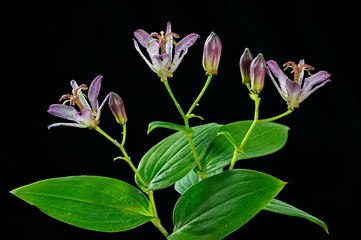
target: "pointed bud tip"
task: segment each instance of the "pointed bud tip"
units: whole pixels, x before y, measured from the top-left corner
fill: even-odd
[[[220,60],[222,48],[222,45],[220,40],[218,36],[213,32],[211,32],[204,44],[203,58],[202,61],[203,67],[206,72],[206,75],[210,75],[214,74],[216,75],[218,71],[218,68]]]
[[[121,98],[118,94],[112,92],[110,95],[108,102],[110,108],[115,118],[118,123],[124,125],[127,121],[128,120],[126,115],[125,108],[124,104]]]

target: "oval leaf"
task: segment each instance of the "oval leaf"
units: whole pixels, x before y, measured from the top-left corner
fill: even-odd
[[[153,216],[150,203],[143,193],[134,187],[122,181],[106,177],[92,176],[71,176],[69,177],[55,178],[44,180],[15,189],[11,193],[32,205],[34,205],[48,215],[58,220],[78,227],[96,231],[109,232],[116,232],[128,230],[134,228],[151,220]]]
[[[269,175],[255,171],[240,169],[227,171],[204,180],[196,184],[187,190],[180,198],[176,204],[173,213],[174,232],[168,238],[174,240],[210,239],[214,240],[221,239],[239,228],[246,223],[265,207],[282,189],[285,183]]]
[[[289,127],[283,125],[271,122],[259,122],[255,127],[249,138],[243,148],[243,153],[238,156],[237,160],[253,158],[270,154],[277,151],[283,147],[287,140]],[[208,173],[215,171],[217,169],[227,166],[231,161],[234,151],[233,145],[223,136],[217,136],[209,146],[209,149],[203,159],[201,159],[202,166],[207,166],[206,171]],[[228,132],[239,145],[242,141],[253,121],[239,121],[222,126],[219,130],[219,132]]]
[[[157,190],[165,188],[173,184],[184,177],[186,175],[196,166],[196,162],[184,132],[178,132],[166,138],[154,146],[144,155],[139,164],[138,171],[147,185],[147,190]],[[220,126],[214,122],[209,124],[203,125],[192,128],[194,132],[191,136],[195,146],[199,158],[202,158],[205,154],[209,145],[215,136]],[[136,180],[138,186],[142,187],[142,185],[136,177]]]
[[[263,209],[265,210],[273,212],[290,216],[294,216],[304,218],[320,226],[329,234],[327,226],[324,222],[317,218],[289,204],[288,204],[276,199],[274,199]]]

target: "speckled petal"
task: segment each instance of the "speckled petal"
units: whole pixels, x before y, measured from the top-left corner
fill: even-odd
[[[288,79],[286,81],[287,96],[287,102],[289,109],[293,109],[299,105],[301,101],[300,100],[300,95],[302,94],[302,90],[299,84],[298,83]]]
[[[269,60],[268,62],[267,60],[267,64],[269,68],[276,77],[278,79],[280,87],[282,91],[282,92],[286,92],[286,82],[288,78],[286,74],[281,70],[277,63],[273,60]]]
[[[97,112],[98,110],[99,105],[98,101],[99,91],[100,93],[101,84],[103,76],[99,75],[94,79],[90,85],[88,93],[88,98],[93,111]]]
[[[304,92],[308,92],[311,91],[312,87],[316,84],[323,82],[329,78],[332,75],[325,71],[320,71],[311,76],[306,78],[304,82],[303,89]]]
[[[77,111],[74,107],[66,105],[60,104],[53,104],[49,107],[48,112],[51,114],[58,117],[73,121],[76,121],[75,115],[77,112]]]
[[[75,115],[76,121],[80,124],[81,124],[89,128],[90,129],[95,129],[97,126],[97,122],[93,117],[92,111],[88,109],[85,109],[81,111],[76,113]]]
[[[169,69],[170,57],[166,52],[165,54],[153,56],[154,59],[156,63],[158,74],[159,78],[160,76],[162,80],[166,80],[169,75]]]
[[[196,41],[199,37],[199,35],[194,33],[192,34],[190,34],[185,37],[180,41],[179,41],[175,47],[175,53],[173,61],[174,67],[172,68],[172,72],[174,72],[186,54],[188,50],[188,48],[192,46]]]

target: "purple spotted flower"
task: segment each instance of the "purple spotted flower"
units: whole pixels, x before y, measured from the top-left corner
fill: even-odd
[[[194,33],[188,35],[181,40],[177,44],[174,40],[174,38],[180,38],[177,34],[171,31],[171,23],[168,21],[167,28],[165,35],[163,31],[161,31],[160,34],[156,33],[149,34],[143,30],[140,29],[134,32],[135,39],[133,39],[136,50],[140,53],[141,56],[152,70],[161,78],[161,81],[167,81],[167,78],[173,76],[173,74],[178,67],[188,50],[196,41],[199,35]],[[150,58],[150,61],[145,57],[140,49],[138,44],[136,40],[144,47],[146,48]],[[175,49],[173,54],[173,45],[175,45]]]
[[[75,122],[73,123],[55,123],[48,126],[48,129],[58,126],[69,126],[73,127],[94,129],[99,125],[100,119],[101,110],[103,107],[110,94],[108,94],[101,105],[99,107],[98,97],[101,85],[102,76],[97,76],[90,85],[89,90],[88,97],[90,104],[88,103],[82,91],[89,89],[83,84],[79,86],[74,79],[70,83],[73,89],[72,94],[68,94],[64,95],[60,98],[60,101],[65,100],[62,104],[54,104],[49,107],[48,112],[53,115],[62,118]],[[77,106],[80,110],[79,112],[74,106]],[[71,106],[64,104],[69,103]]]
[[[294,79],[290,80],[284,72],[280,68],[276,62],[272,60],[267,62],[269,68],[268,73],[281,96],[287,103],[289,109],[292,110],[299,107],[299,104],[302,102],[315,91],[326,84],[332,80],[328,79],[331,75],[325,71],[320,71],[312,75],[311,75],[309,71],[314,69],[311,65],[305,64],[305,60],[301,60],[298,65],[292,61],[288,62],[283,65],[287,68],[292,68],[291,73],[294,73]],[[310,76],[304,79],[304,71],[308,72]],[[279,84],[275,80],[272,75],[271,72],[276,76],[278,80]]]

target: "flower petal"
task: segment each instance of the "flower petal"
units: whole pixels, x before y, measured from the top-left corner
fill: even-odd
[[[299,76],[298,82],[301,87],[302,85],[302,84],[304,76],[304,71],[301,71],[300,75]],[[305,64],[305,60],[300,60],[299,64],[297,65],[301,65]]]
[[[307,92],[303,91],[303,95],[304,94],[302,99],[301,102],[303,101],[310,95],[318,89],[326,84],[327,83],[332,81],[329,79],[325,81],[321,84],[320,84],[314,88],[310,91]]]
[[[135,37],[143,47],[147,48],[152,38],[148,33],[141,29],[138,30],[133,33]]]
[[[72,127],[83,128],[87,128],[87,126],[85,125],[80,124],[76,123],[53,123],[55,124],[48,125],[48,129],[53,128],[51,127],[64,126]]]
[[[75,115],[77,112],[77,111],[74,107],[66,105],[60,104],[54,104],[49,107],[48,112],[53,115],[59,117],[69,120],[74,121],[76,121]]]
[[[168,37],[165,48],[166,49],[166,53],[169,54],[171,60],[172,58],[173,42],[173,37],[172,35]],[[167,24],[166,37],[168,33],[171,33],[171,24],[169,21]]]
[[[92,111],[88,109],[85,109],[81,111],[76,113],[75,116],[77,122],[81,124],[90,129],[94,129],[96,128],[98,123],[97,122],[93,117]]]
[[[155,60],[158,74],[159,77],[161,77],[161,80],[166,80],[170,73],[168,70],[169,70],[170,57],[166,52],[165,54],[159,55],[157,55],[153,56],[154,60]]]
[[[93,111],[97,112],[98,110],[99,105],[98,101],[99,91],[100,93],[101,84],[103,76],[99,75],[94,79],[90,85],[88,93],[88,98],[91,105]]]
[[[104,99],[102,103],[98,109],[96,115],[96,121],[98,121],[100,119],[101,111],[104,105],[112,93],[108,93]]]
[[[287,96],[286,98],[285,92],[283,92],[280,88],[278,84],[272,75],[272,74],[269,69],[268,66],[266,69],[267,73],[271,79],[272,81],[279,93],[286,102],[287,100]]]
[[[153,71],[157,73],[157,69],[153,66],[153,64],[149,62],[149,61],[143,54],[139,47],[139,45],[138,45],[136,40],[134,38],[133,40],[134,44],[136,49],[141,56],[145,61],[147,64],[151,69]]]
[[[181,41],[179,41],[175,47],[175,55],[173,61],[174,67],[173,65],[172,72],[174,72],[180,63],[187,52],[188,48],[192,46],[195,43],[199,36],[198,34],[192,33],[183,38]],[[181,54],[182,52],[182,56]]]
[[[268,60],[267,63],[269,67],[269,68],[279,81],[280,87],[283,92],[285,92],[287,91],[286,86],[286,82],[288,78],[286,74],[281,70],[277,63],[273,60]]]
[[[146,48],[148,53],[151,59],[154,55],[158,55],[159,53],[159,43],[145,31],[140,29],[140,30],[135,31],[134,34],[135,38],[140,42],[142,46]],[[152,63],[154,64],[153,61]]]
[[[286,86],[288,96],[287,99],[287,103],[289,107],[289,109],[293,109],[299,105],[301,101],[299,101],[300,99],[300,95],[302,94],[302,90],[299,84],[298,83],[291,80],[287,79]]]
[[[315,84],[321,83],[322,82],[326,80],[332,75],[325,71],[320,71],[305,79],[303,87],[303,91],[305,92],[309,92]]]

